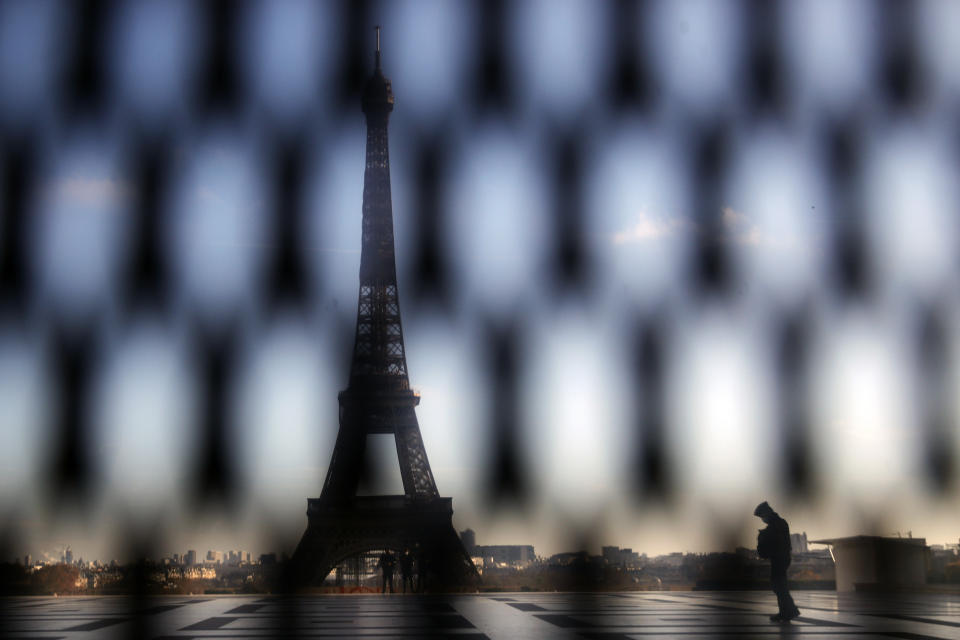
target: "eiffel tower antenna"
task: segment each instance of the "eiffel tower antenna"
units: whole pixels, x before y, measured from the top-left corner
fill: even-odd
[[[359,554],[379,549],[420,549],[419,561],[429,568],[435,585],[452,586],[472,582],[479,576],[452,525],[452,498],[441,497],[431,471],[415,411],[421,397],[410,388],[397,287],[388,144],[388,120],[395,103],[390,80],[385,77],[380,66],[380,30],[377,26],[376,66],[363,91],[361,107],[366,117],[367,131],[362,212],[362,228],[356,332],[348,385],[339,395],[340,427],[320,498],[308,499],[308,525],[291,562],[300,584],[318,584],[340,563]],[[366,441],[370,434],[385,434],[394,436],[404,493],[396,496],[357,496],[362,470],[366,468]]]

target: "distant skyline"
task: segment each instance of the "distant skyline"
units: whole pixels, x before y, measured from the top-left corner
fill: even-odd
[[[74,562],[81,561],[87,563],[96,561],[102,564],[107,564],[115,560],[121,563],[136,560],[126,552],[103,556],[87,556],[71,544],[61,544],[32,552],[28,550],[13,554],[10,558],[2,561],[22,562],[25,556],[30,556],[34,562],[44,561],[50,563],[60,562],[65,551],[69,548],[72,552]],[[566,548],[545,552],[533,545],[537,556],[545,558],[565,552],[576,552],[585,550],[594,555],[601,555],[601,547],[614,546],[624,549],[628,548],[640,555],[645,555],[651,558],[677,553],[688,554],[702,554],[734,551],[734,547],[707,549],[676,549],[654,552],[612,540],[599,542],[589,548],[577,547]],[[276,553],[278,558],[286,551],[266,548],[258,550],[253,550],[240,547],[217,547],[200,545],[180,549],[166,550],[159,549],[148,557],[155,561],[179,555],[182,560],[187,552],[193,549],[197,554],[198,562],[207,562],[207,552],[225,553],[240,550],[245,554],[249,553],[252,561],[259,561],[261,555]],[[960,538],[949,540],[932,540],[911,530],[882,533],[876,534],[891,537],[925,539],[927,546],[944,545],[958,545]],[[477,546],[496,546],[500,545],[519,546],[531,544],[523,541],[493,542],[483,540],[477,537]],[[828,546],[812,542],[815,537],[806,531],[792,530],[796,534],[807,534],[812,550],[827,550]],[[746,544],[745,547],[752,549],[755,545]]]

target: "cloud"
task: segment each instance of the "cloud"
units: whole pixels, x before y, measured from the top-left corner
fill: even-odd
[[[724,227],[731,229],[748,224],[747,216],[744,214],[736,211],[731,207],[727,206],[721,211],[722,221]]]
[[[723,208],[721,215],[722,228],[721,239],[737,244],[752,246],[769,245],[773,239],[762,232],[756,224],[752,222],[746,214],[737,211],[728,206]]]
[[[687,219],[675,217],[655,218],[641,211],[638,222],[628,228],[613,234],[611,240],[614,245],[623,245],[639,243],[670,237],[685,232],[692,231],[697,227]]]
[[[758,225],[749,214],[736,210],[730,206],[726,206],[719,213],[719,227],[710,226],[702,227],[689,218],[676,216],[668,217],[657,217],[641,212],[637,221],[631,226],[615,233],[611,237],[612,244],[619,246],[643,243],[687,234],[714,233],[718,241],[745,247],[790,252],[807,251],[810,247],[809,239],[780,233],[772,233]]]
[[[132,188],[127,183],[107,178],[65,177],[54,181],[49,185],[48,194],[57,204],[103,207],[125,205],[129,200],[133,192]]]
[[[746,214],[735,210],[728,205],[721,211],[721,225],[720,240],[737,245],[783,251],[802,251],[808,249],[808,243],[801,238],[784,234],[773,234],[761,228]]]

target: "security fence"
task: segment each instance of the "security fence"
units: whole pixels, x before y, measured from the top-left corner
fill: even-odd
[[[318,496],[337,430],[336,393],[346,382],[355,319],[364,133],[358,95],[373,65],[374,23],[383,25],[383,65],[397,98],[390,126],[399,287],[412,385],[421,389],[420,424],[441,495],[452,495],[459,527],[519,518],[545,547],[565,550],[637,531],[633,546],[720,546],[749,537],[753,504],[780,501],[825,535],[912,529],[932,541],[955,540],[958,436],[957,203],[960,5],[950,2],[400,2],[58,2],[7,0],[0,5],[0,343],[1,507],[8,555],[75,539],[100,539],[88,547],[164,553],[209,530],[253,531],[242,542],[277,550],[302,532],[304,498]]]

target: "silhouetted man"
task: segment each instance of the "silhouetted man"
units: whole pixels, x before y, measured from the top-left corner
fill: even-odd
[[[394,593],[393,582],[393,573],[396,562],[396,558],[390,550],[385,550],[380,556],[378,565],[382,572],[382,593],[385,594],[389,584],[390,594]]]
[[[407,593],[407,586],[409,582],[411,592],[413,592],[413,573],[414,557],[410,550],[405,548],[404,552],[400,558],[400,564],[403,587],[403,593]]]
[[[788,590],[786,573],[791,561],[791,548],[789,528],[787,522],[776,513],[766,501],[756,507],[754,515],[760,517],[767,526],[758,533],[757,551],[760,558],[770,559],[771,565],[771,587],[777,597],[779,612],[769,617],[772,622],[787,622],[799,616],[800,612],[796,606]]]

